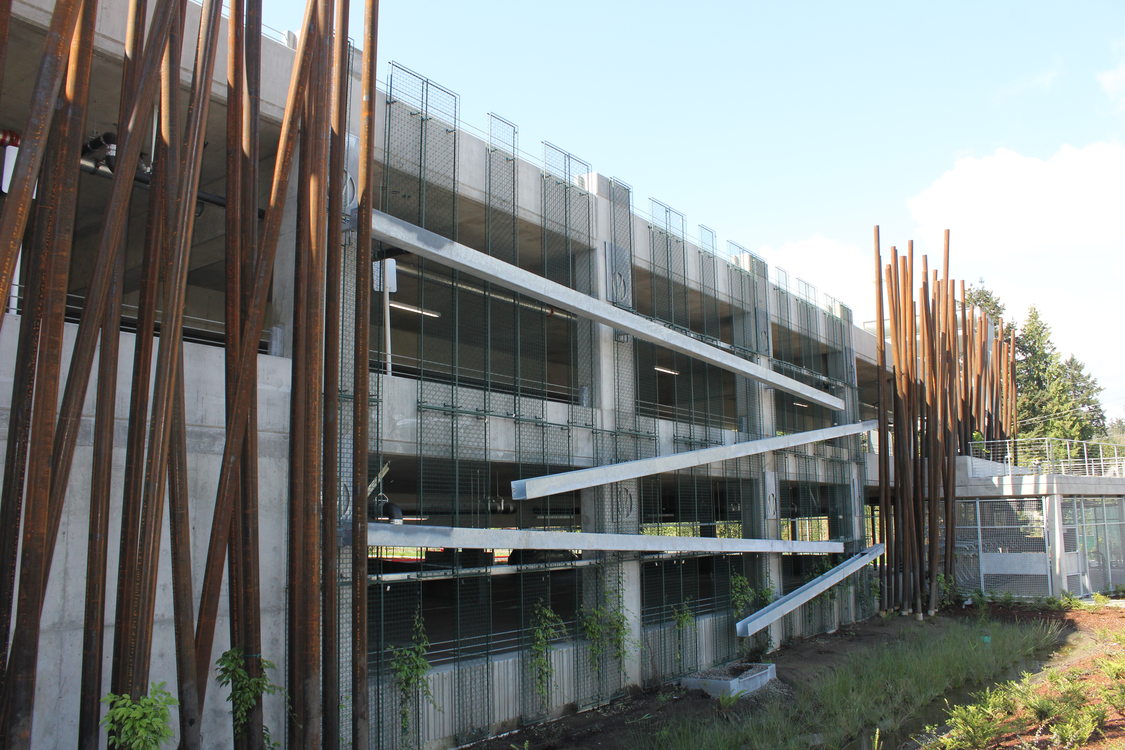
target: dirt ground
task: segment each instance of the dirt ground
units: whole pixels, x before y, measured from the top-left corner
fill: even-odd
[[[601,707],[516,731],[472,746],[476,750],[574,750],[591,748],[622,750],[635,747],[635,736],[670,721],[717,715],[717,702],[700,691],[686,691],[669,684],[657,689],[637,691]],[[849,651],[895,636],[900,630],[917,625],[909,616],[876,617],[841,629],[837,632],[795,641],[768,655],[768,659],[777,665],[778,683],[766,689],[787,691],[813,677],[817,672],[840,661]],[[1011,620],[1049,619],[1063,622],[1063,642],[1042,666],[1087,670],[1090,679],[1097,679],[1095,665],[1106,644],[1097,635],[1125,629],[1125,607],[1107,606],[1091,611],[1030,611],[1024,608],[991,606],[988,613],[996,619]],[[1125,719],[1113,711],[1103,739],[1087,746],[1098,750],[1125,749]],[[939,627],[957,617],[977,617],[972,606],[927,619],[930,626]],[[1002,747],[1036,747],[1034,736],[1006,738]],[[753,711],[754,699],[738,703],[738,711]]]

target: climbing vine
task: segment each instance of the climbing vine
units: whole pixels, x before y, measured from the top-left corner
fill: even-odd
[[[226,650],[216,662],[218,682],[220,686],[229,687],[231,692],[228,699],[232,707],[233,729],[236,738],[240,735],[252,710],[263,695],[285,694],[284,688],[270,681],[268,672],[276,667],[274,663],[266,659],[260,659],[260,674],[252,676],[246,668],[246,659],[241,649],[236,647]],[[269,728],[263,724],[262,731],[263,743],[268,749],[280,746],[273,741]]]
[[[566,629],[562,619],[540,599],[533,608],[531,622],[532,627],[531,638],[531,667],[535,678],[536,692],[546,706],[549,696],[549,687],[554,672],[550,659],[550,642],[566,635]]]
[[[747,614],[754,605],[757,599],[757,593],[746,576],[736,573],[730,577],[730,601],[733,614],[737,617],[741,617]]]
[[[430,670],[427,654],[430,644],[420,610],[415,612],[413,621],[412,638],[410,645],[397,648],[389,647],[391,652],[390,669],[399,692],[399,706],[400,728],[404,737],[408,734],[410,725],[410,706],[415,695],[420,694],[430,705],[439,710],[426,678]]]
[[[683,668],[683,644],[686,632],[688,628],[694,625],[695,621],[693,613],[689,605],[691,600],[680,603],[675,606],[672,611],[673,620],[677,636],[676,660],[679,667]]]
[[[628,623],[623,607],[619,601],[616,607],[605,605],[583,610],[579,622],[583,634],[589,643],[591,661],[595,672],[600,674],[604,658],[608,650],[619,663],[623,662],[628,649]]]

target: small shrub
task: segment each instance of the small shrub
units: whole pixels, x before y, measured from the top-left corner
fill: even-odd
[[[1106,712],[1103,707],[1094,705],[1086,705],[1072,712],[1053,726],[1053,735],[1057,746],[1063,748],[1076,748],[1085,745],[1096,731],[1100,729],[1106,718]]]
[[[992,744],[1005,733],[1003,721],[992,715],[986,706],[979,704],[970,704],[948,708],[948,731],[943,737],[939,738],[937,747],[947,750],[980,750]]]
[[[1105,595],[1101,593],[1094,593],[1092,597],[1093,601],[1096,605],[1103,606],[1107,604],[1111,601],[1110,597]]]
[[[170,707],[178,705],[178,701],[164,689],[165,682],[152,684],[148,694],[134,700],[130,695],[109,693],[100,700],[110,707],[100,724],[108,730],[108,747],[132,750],[156,750],[166,741],[172,738],[173,732],[169,725]]]
[[[1115,680],[1120,680],[1125,679],[1125,654],[1113,657],[1105,657],[1100,664],[1101,669],[1108,678]]]

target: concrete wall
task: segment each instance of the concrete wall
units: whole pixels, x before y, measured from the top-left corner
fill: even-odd
[[[64,747],[76,745],[84,606],[95,383],[91,378],[43,613],[32,746],[37,747]],[[290,362],[276,357],[260,356],[258,364],[260,537],[261,541],[262,656],[280,665],[273,679],[283,684],[285,657],[285,550]],[[223,349],[185,343],[187,445],[194,590],[198,602],[225,431]],[[116,579],[130,374],[132,369],[134,336],[122,333],[114,446],[107,584],[108,601],[115,600]],[[176,694],[168,525],[165,511],[160,556],[151,674],[151,682],[163,682]],[[19,321],[10,319],[0,335],[0,451],[5,450]],[[230,746],[230,715],[225,693],[211,677],[203,719],[203,747],[222,748]],[[219,611],[212,663],[229,645],[229,621],[225,588]],[[109,691],[114,615],[112,607],[107,611],[102,694]],[[266,722],[278,736],[286,723],[279,698],[269,697],[266,703]],[[64,373],[77,326],[67,324],[64,345]]]

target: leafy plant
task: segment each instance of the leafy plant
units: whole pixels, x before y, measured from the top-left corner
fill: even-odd
[[[410,723],[410,705],[415,696],[419,694],[432,706],[439,710],[426,678],[431,666],[426,657],[430,645],[420,610],[416,610],[413,621],[412,640],[410,645],[398,648],[390,647],[391,654],[390,667],[395,684],[399,692],[399,706],[400,728],[404,737],[408,734]]]
[[[691,627],[695,622],[692,611],[687,602],[682,602],[673,607],[672,616],[677,636],[676,661],[682,667],[683,665],[683,641],[687,628]]]
[[[169,725],[170,707],[178,705],[178,701],[164,688],[165,682],[151,684],[148,694],[135,699],[131,695],[108,693],[100,701],[110,706],[100,725],[107,729],[109,747],[133,750],[155,750],[172,737],[173,733]]]
[[[628,622],[622,605],[619,601],[617,607],[601,606],[584,610],[580,617],[579,625],[589,644],[591,660],[595,672],[600,674],[603,661],[608,648],[619,664],[623,662],[628,650]]]
[[[1112,657],[1106,657],[1101,661],[1100,666],[1101,670],[1112,680],[1120,680],[1125,679],[1125,654]]]
[[[242,732],[250,713],[263,695],[285,694],[285,689],[269,680],[268,672],[276,667],[274,663],[266,659],[259,659],[259,674],[252,676],[247,668],[245,656],[240,648],[231,648],[224,652],[216,662],[218,682],[220,686],[231,688],[228,699],[232,707],[233,730],[236,737]],[[278,743],[273,742],[268,726],[263,725],[262,729],[263,739],[266,747],[279,747]]]
[[[728,711],[747,694],[747,691],[738,691],[736,692],[722,695],[717,698],[718,706],[721,712],[725,713]]]
[[[1108,604],[1111,600],[1109,596],[1101,593],[1094,593],[1092,597],[1095,604],[1100,606]]]
[[[531,665],[534,675],[537,693],[546,706],[549,696],[549,688],[553,673],[553,667],[550,660],[550,641],[564,637],[566,633],[565,625],[559,616],[540,599],[533,608],[532,617]]]
[[[758,598],[758,594],[751,585],[749,579],[743,575],[736,573],[730,577],[730,601],[733,614],[737,617],[747,614]]]
[[[1086,705],[1072,712],[1053,726],[1054,739],[1057,745],[1062,748],[1074,748],[1084,746],[1093,734],[1100,729],[1106,718],[1106,712],[1103,707],[1095,705]]]
[[[969,704],[948,708],[948,732],[938,740],[938,746],[947,750],[979,750],[993,744],[1005,732],[1003,721],[992,714],[985,705],[977,704]]]

